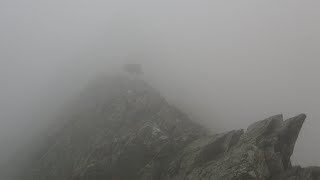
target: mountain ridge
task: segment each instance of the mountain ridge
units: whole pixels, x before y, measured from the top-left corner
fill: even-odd
[[[306,118],[304,113],[284,121],[282,115],[277,115],[255,123],[249,126],[247,130],[235,130],[218,134],[213,134],[208,130],[194,122],[183,112],[167,102],[156,90],[140,79],[123,76],[115,76],[113,77],[101,77],[87,88],[75,103],[77,107],[66,113],[66,123],[61,131],[55,136],[55,140],[41,156],[38,160],[30,163],[31,171],[22,179],[57,180],[138,180],[191,180],[195,179],[212,180],[220,179],[233,180],[257,179],[274,180],[316,180],[320,178],[320,170],[316,167],[303,168],[291,165],[290,158],[292,154],[297,137]]]

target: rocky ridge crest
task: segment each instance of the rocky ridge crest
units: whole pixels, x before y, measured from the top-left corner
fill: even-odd
[[[50,145],[37,161],[32,163],[32,171],[25,179],[50,180],[161,180],[193,180],[198,179],[207,180],[320,180],[320,169],[316,167],[304,168],[292,166],[290,159],[301,128],[306,118],[304,113],[284,121],[282,115],[277,115],[255,123],[249,126],[247,130],[236,130],[219,134],[212,134],[204,128],[190,120],[188,116],[170,104],[154,89],[141,80],[119,77],[100,79],[87,90],[82,98],[77,101],[79,108],[75,108],[70,114],[68,122],[56,137],[54,143]]]

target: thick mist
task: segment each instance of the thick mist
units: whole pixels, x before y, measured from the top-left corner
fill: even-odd
[[[198,121],[216,131],[246,128],[250,123],[282,112],[286,117],[306,112],[308,118],[299,137],[293,162],[305,165],[320,165],[320,158],[317,158],[320,151],[319,129],[320,86],[318,82],[320,63],[320,30],[319,13],[320,2],[311,0],[256,1],[252,0],[232,1],[218,1],[200,0],[152,1],[142,0],[134,1],[60,0],[50,1],[32,0],[28,1],[4,0],[0,2],[0,135],[0,164],[5,163],[15,150],[31,140],[37,132],[45,128],[68,100],[77,95],[90,80],[99,74],[118,72],[122,64],[130,62],[142,63],[145,73],[144,78],[163,93],[171,102],[181,107]]]

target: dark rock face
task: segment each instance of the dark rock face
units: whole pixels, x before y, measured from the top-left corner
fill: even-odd
[[[250,126],[245,133],[242,131],[232,131],[227,133],[210,136],[206,139],[202,138],[195,141],[185,148],[179,157],[178,156],[172,165],[174,170],[167,174],[164,179],[194,179],[198,178],[205,179],[224,179],[228,180],[239,179],[274,179],[279,175],[284,173],[292,169],[290,161],[290,156],[292,155],[295,142],[306,116],[300,115],[288,120],[283,121],[281,114],[255,123]]]
[[[246,130],[236,130],[220,134],[211,134],[205,129],[190,120],[187,115],[167,103],[165,99],[152,88],[140,80],[134,80],[122,77],[118,77],[108,81],[101,80],[92,87],[78,103],[83,104],[74,110],[68,122],[56,138],[55,142],[49,147],[37,161],[32,164],[32,169],[25,179],[54,180],[164,180],[193,180],[197,179],[212,180],[312,180],[320,179],[320,168],[312,167],[308,168],[292,167],[290,159],[293,152],[295,143],[306,116],[302,114],[284,121],[282,115],[273,116],[265,120],[254,123]]]

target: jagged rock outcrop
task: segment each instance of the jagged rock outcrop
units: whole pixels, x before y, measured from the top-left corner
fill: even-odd
[[[32,164],[32,169],[25,179],[54,180],[193,180],[276,180],[315,180],[320,179],[320,170],[316,167],[305,168],[291,166],[290,158],[293,152],[295,143],[306,116],[302,114],[284,121],[282,115],[277,115],[253,124],[246,130],[236,130],[220,134],[211,134],[204,128],[191,121],[188,116],[167,102],[158,92],[141,80],[119,77],[101,79],[90,87],[77,102],[80,106],[71,111],[68,122],[56,137],[56,141],[49,147],[37,161]]]
[[[279,179],[279,175],[283,174],[292,169],[290,158],[293,152],[295,142],[306,116],[303,114],[293,118],[283,121],[282,115],[273,116],[265,120],[254,123],[248,128],[246,132],[242,130],[228,132],[211,136],[197,140],[189,145],[173,162],[164,179],[183,179],[188,180],[200,178],[201,179],[223,179],[227,180],[240,179],[246,180],[255,179]]]

